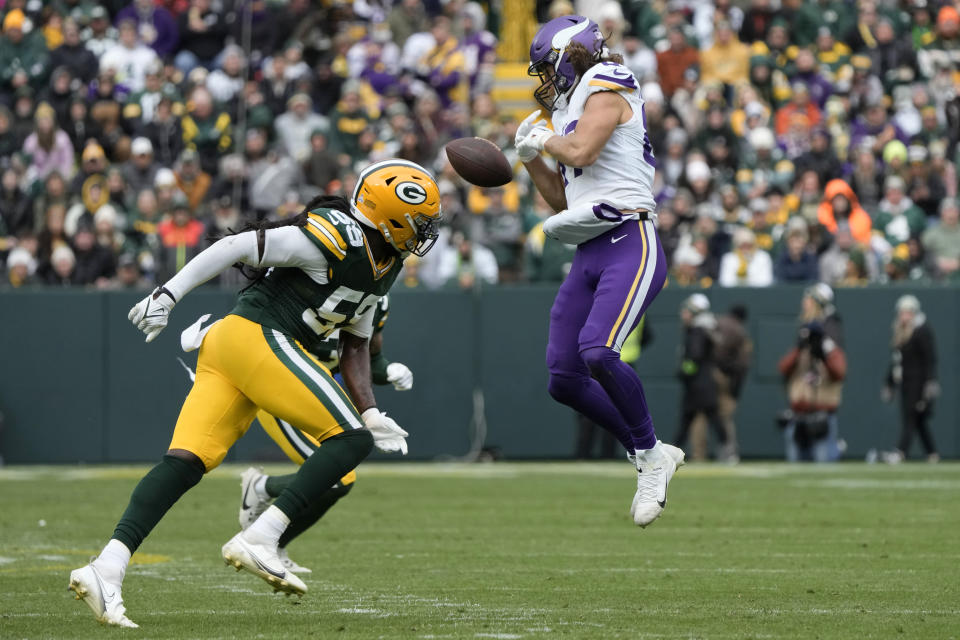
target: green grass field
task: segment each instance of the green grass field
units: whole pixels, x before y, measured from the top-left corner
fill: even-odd
[[[215,471],[175,507],[146,542],[128,572],[124,592],[128,613],[141,630],[100,628],[84,604],[72,600],[66,589],[69,570],[83,564],[107,539],[144,467],[22,467],[0,470],[0,638],[130,637],[147,638],[536,638],[960,638],[960,465],[790,467],[777,464],[744,464],[738,467],[686,466],[673,479],[666,514],[646,531],[635,528],[627,516],[634,485],[628,464],[522,463],[487,465],[368,464],[361,468],[358,486],[319,525],[290,546],[292,557],[315,570],[306,580],[310,591],[300,602],[273,594],[256,577],[224,567],[218,549],[235,532],[240,466]]]

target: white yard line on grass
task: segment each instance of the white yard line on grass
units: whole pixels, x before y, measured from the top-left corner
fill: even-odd
[[[839,488],[876,488],[897,487],[896,483],[903,483],[902,488],[937,488],[954,489],[960,486],[957,474],[960,465],[948,462],[938,465],[936,469],[921,465],[904,465],[895,469],[860,463],[847,463],[832,465],[792,465],[784,463],[746,463],[734,466],[708,463],[688,464],[678,471],[678,476],[692,478],[773,478],[796,475],[796,482],[828,482]],[[520,477],[551,475],[618,478],[631,476],[633,469],[628,463],[615,461],[601,462],[552,461],[548,462],[506,462],[482,464],[470,463],[435,462],[365,463],[358,470],[366,477],[413,477],[436,478],[511,479]],[[0,469],[0,481],[34,481],[42,479],[73,481],[115,479],[138,480],[151,466],[147,464],[139,465],[103,465],[15,466]],[[215,477],[238,477],[248,464],[222,465],[208,475]],[[290,465],[267,465],[267,472],[288,473]],[[914,473],[937,474],[937,479],[910,479]],[[864,474],[875,477],[863,478]]]

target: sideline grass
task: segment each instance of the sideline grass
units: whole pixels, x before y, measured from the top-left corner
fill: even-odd
[[[357,488],[315,528],[289,547],[293,558],[315,570],[306,579],[310,592],[299,603],[273,594],[257,578],[225,568],[218,548],[235,532],[240,466],[216,470],[174,508],[147,541],[128,573],[124,593],[129,616],[142,627],[130,632],[99,627],[84,604],[70,600],[66,588],[69,570],[83,564],[107,539],[144,467],[22,467],[0,470],[0,638],[120,637],[157,638],[542,638],[960,638],[960,464],[871,466],[859,464],[796,467],[774,464],[684,467],[673,480],[666,515],[645,531],[632,526],[627,515],[633,489],[630,467],[623,463],[522,463],[489,465],[370,464],[362,466]]]

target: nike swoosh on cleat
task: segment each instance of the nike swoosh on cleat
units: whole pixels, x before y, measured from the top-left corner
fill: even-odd
[[[666,499],[662,500],[664,501],[657,501],[658,505],[662,508],[665,508],[666,503]]]
[[[246,499],[248,495],[250,488],[253,483],[250,483],[247,487],[242,497],[242,509],[246,510],[250,508],[250,505],[247,504]]]
[[[248,550],[250,556],[258,566],[260,568],[270,574],[280,579],[284,579],[287,571],[277,572],[273,570],[262,562],[260,560],[256,555],[252,553]]]
[[[94,574],[96,578],[102,594],[103,596],[103,600],[105,605],[112,603],[116,595],[116,591],[108,594],[105,584],[100,577],[95,571]]]
[[[611,244],[614,244],[623,239],[627,237],[627,235],[625,235],[615,238],[611,238]]]

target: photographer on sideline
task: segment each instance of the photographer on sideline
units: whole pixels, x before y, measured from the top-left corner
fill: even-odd
[[[825,462],[839,460],[840,452],[836,412],[840,404],[847,363],[842,346],[842,327],[833,305],[833,291],[827,284],[819,283],[806,289],[802,301],[797,343],[780,361],[778,367],[785,380],[791,410],[780,419],[784,431],[787,460],[793,462],[803,460]]]

